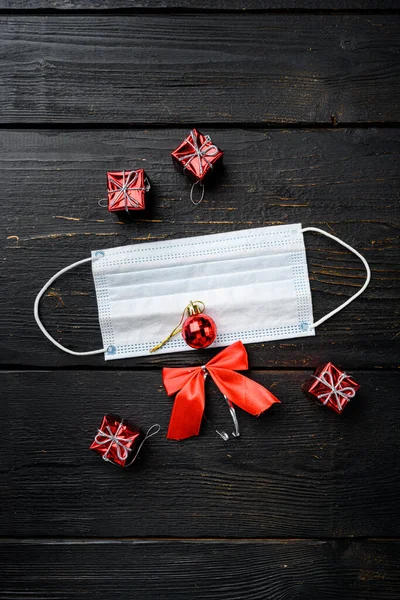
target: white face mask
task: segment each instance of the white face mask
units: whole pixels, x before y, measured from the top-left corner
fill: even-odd
[[[205,303],[205,313],[215,321],[218,333],[211,347],[225,346],[239,340],[249,343],[313,336],[316,327],[346,306],[365,290],[370,280],[370,270],[367,262],[356,250],[329,233],[312,227],[302,229],[300,224],[294,224],[237,231],[233,232],[161,242],[132,245],[91,252],[92,256],[64,268],[50,279],[38,294],[34,309],[35,318],[42,332],[59,348],[73,355],[86,355],[104,353],[106,360],[149,355],[151,349],[164,339],[179,320],[183,310],[192,299]],[[78,265],[91,261],[96,292],[100,324],[104,348],[95,351],[77,352],[67,349],[51,337],[39,319],[39,300],[48,287],[62,274]],[[366,280],[361,289],[340,306],[314,323],[303,233],[307,231],[318,232],[334,240],[357,255],[363,263],[367,272]],[[178,334],[157,352],[162,353],[192,350]]]

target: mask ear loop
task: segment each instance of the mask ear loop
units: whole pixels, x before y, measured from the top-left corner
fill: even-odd
[[[87,262],[92,261],[92,257],[90,257],[76,262],[64,268],[51,277],[36,296],[34,307],[34,316],[37,324],[44,335],[50,341],[57,347],[67,353],[77,356],[84,356],[100,354],[106,352],[107,348],[84,352],[78,352],[70,350],[58,342],[51,336],[42,323],[39,316],[39,303],[41,298],[50,285],[59,277],[70,270],[78,266]]]
[[[321,229],[313,227],[307,227],[300,230],[303,233],[310,231],[319,233],[335,241],[356,255],[362,262],[366,270],[366,279],[362,287],[342,304],[317,321],[310,325],[310,329],[314,329],[329,319],[334,315],[342,310],[362,294],[370,283],[371,275],[371,271],[367,261],[356,249],[335,236]]]

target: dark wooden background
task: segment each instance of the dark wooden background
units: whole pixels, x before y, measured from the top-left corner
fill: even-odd
[[[137,0],[0,0],[0,184],[2,201],[1,406],[0,600],[224,599],[229,600],[400,599],[399,578],[399,302],[400,7],[396,0],[318,0],[301,3],[294,0]],[[240,413],[242,438],[225,444],[205,425],[200,437],[177,443],[164,439],[172,404],[161,387],[161,365],[203,364],[214,352],[104,362],[101,356],[77,358],[58,351],[40,334],[31,312],[36,292],[55,271],[101,247],[293,222],[324,228],[359,248],[372,266],[372,283],[360,299],[320,328],[314,338],[248,346],[253,378],[271,389],[283,402],[258,419]],[[80,351],[101,345],[90,267],[86,266],[61,278],[42,301],[42,315],[51,333],[64,344]],[[362,284],[365,272],[356,258],[329,240],[305,234],[316,318],[338,305]],[[190,204],[188,181],[173,170],[169,153],[195,124],[225,150],[225,171],[197,208]],[[104,413],[117,412],[144,428],[159,421],[164,431],[148,443],[134,469],[123,471],[105,464],[88,448]],[[124,222],[97,205],[105,193],[105,171],[144,166],[154,184],[151,209]],[[301,385],[317,364],[328,359],[352,373],[362,389],[341,417],[302,396]],[[217,391],[210,385],[206,404],[210,418],[224,428],[229,416]]]

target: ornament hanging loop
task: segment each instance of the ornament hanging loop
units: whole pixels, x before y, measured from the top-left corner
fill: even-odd
[[[147,176],[145,176],[144,181],[145,189],[144,187],[145,192],[149,192],[151,188],[151,185],[149,180]]]
[[[205,308],[204,302],[200,301],[190,301],[188,305],[185,307],[184,314],[187,312],[188,316],[190,316],[204,312]]]
[[[129,463],[128,463],[123,467],[127,467],[133,464],[136,460],[145,442],[151,437],[157,434],[158,434],[162,427],[158,424],[153,424],[148,430],[140,444],[134,456]]]
[[[150,353],[156,352],[158,350],[167,343],[170,339],[182,331],[182,324],[185,319],[187,315],[190,316],[204,312],[205,308],[205,304],[201,301],[197,300],[195,301],[190,301],[183,311],[182,316],[179,323],[165,339],[150,350]]]
[[[196,206],[202,202],[204,198],[205,191],[204,184],[199,180],[192,185],[190,193],[190,199],[192,203]],[[201,194],[200,199],[196,200],[194,200],[193,193],[196,185],[200,185],[201,190]]]

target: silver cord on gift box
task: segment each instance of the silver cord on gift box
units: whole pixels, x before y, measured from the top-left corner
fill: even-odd
[[[109,207],[111,208],[117,204],[123,194],[124,200],[124,210],[129,213],[129,207],[136,209],[140,207],[140,203],[128,194],[131,191],[141,191],[148,192],[151,186],[147,177],[144,178],[145,187],[133,187],[138,178],[138,171],[133,171],[129,172],[127,177],[125,180],[125,171],[122,171],[123,180],[122,184],[111,176],[109,176],[113,184],[118,187],[114,190],[108,191],[108,197],[112,194],[116,194],[116,197],[111,200],[103,198],[99,200],[98,204],[103,208]]]
[[[218,154],[219,150],[215,145],[211,143],[211,139],[209,135],[206,135],[203,144],[199,147],[194,131],[192,130],[187,138],[187,142],[192,148],[194,151],[178,158],[180,162],[186,161],[183,167],[184,172],[188,167],[193,159],[197,158],[199,163],[199,170],[200,178],[203,174],[203,166],[202,161],[204,160],[211,169],[214,167],[207,157],[213,157]],[[204,198],[204,192],[205,194],[204,185],[201,180],[201,179],[192,184],[190,195],[190,200],[195,206],[201,203]],[[201,196],[199,200],[194,200],[193,194],[195,186],[199,184],[201,188]]]
[[[203,174],[203,170],[202,159],[206,162],[211,169],[212,165],[206,156],[213,157],[218,154],[219,150],[215,145],[211,144],[211,139],[209,135],[205,135],[205,140],[201,146],[199,147],[196,137],[193,130],[192,130],[189,135],[191,139],[187,138],[187,143],[193,148],[193,152],[187,154],[179,158],[179,162],[188,161],[183,165],[183,169],[186,170],[191,162],[194,158],[198,158],[199,164],[199,172],[201,177]]]
[[[343,407],[343,403],[341,399],[348,401],[354,397],[356,392],[352,386],[340,387],[343,381],[347,376],[347,373],[342,373],[337,380],[336,385],[332,374],[328,370],[324,370],[320,376],[313,375],[311,376],[330,390],[322,393],[317,396],[322,403],[324,405],[328,404],[332,397],[334,397],[339,411],[342,411]]]
[[[150,427],[144,437],[137,449],[137,450],[130,462],[123,465],[116,465],[113,461],[108,458],[108,454],[113,445],[115,445],[117,449],[117,456],[122,461],[126,460],[132,449],[126,446],[126,443],[134,439],[134,437],[126,438],[119,435],[123,425],[123,419],[119,424],[119,425],[115,433],[113,434],[110,427],[107,424],[107,433],[99,429],[94,441],[99,445],[103,445],[109,443],[106,453],[101,457],[107,462],[109,462],[117,466],[127,467],[133,464],[137,458],[140,451],[145,441],[159,432],[161,428],[159,424],[155,424]]]
[[[99,429],[95,439],[96,444],[100,446],[107,444],[109,445],[105,453],[102,457],[106,462],[113,462],[108,458],[108,454],[113,446],[115,446],[119,460],[124,461],[127,459],[130,449],[127,444],[135,439],[136,435],[125,438],[125,437],[119,435],[123,426],[123,419],[119,424],[115,433],[113,433],[109,425],[106,426],[106,432]]]

